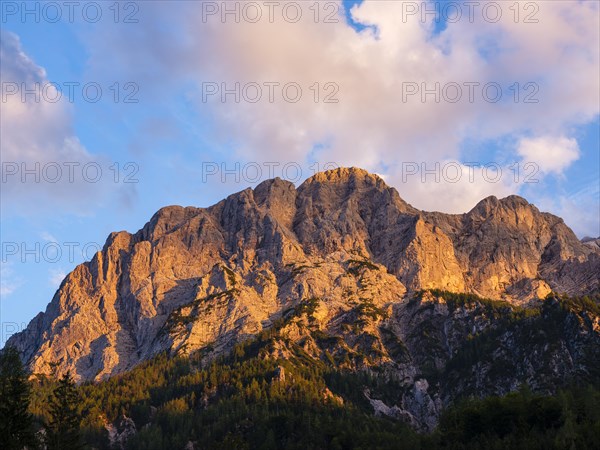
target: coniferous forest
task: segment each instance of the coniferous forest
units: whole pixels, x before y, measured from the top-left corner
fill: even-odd
[[[42,448],[67,450],[83,448],[172,449],[196,448],[217,449],[423,449],[439,448],[450,449],[592,449],[597,448],[600,434],[600,387],[593,378],[588,384],[568,384],[551,395],[532,392],[526,385],[505,396],[481,398],[463,397],[443,411],[437,428],[431,433],[420,433],[401,421],[376,415],[364,394],[365,389],[384,398],[394,398],[402,387],[374,372],[340,370],[332,362],[316,360],[308,355],[299,346],[288,343],[295,353],[286,359],[267,358],[267,350],[280,338],[277,325],[238,345],[227,355],[204,365],[202,351],[182,358],[160,355],[128,372],[97,383],[89,382],[76,386],[69,374],[57,377],[26,374],[15,348],[4,348],[0,362],[0,428],[3,449]],[[597,301],[589,299],[563,299],[565,307],[597,308]],[[437,292],[456,304],[480,300]]]

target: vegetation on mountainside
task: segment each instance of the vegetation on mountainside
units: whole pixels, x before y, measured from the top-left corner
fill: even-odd
[[[445,409],[435,432],[421,435],[400,421],[375,416],[365,392],[389,405],[399,404],[407,387],[375,371],[339,369],[339,363],[329,351],[343,343],[342,337],[330,335],[314,326],[320,299],[312,298],[302,302],[253,339],[237,344],[227,356],[207,363],[201,351],[189,357],[169,357],[163,354],[125,373],[97,383],[85,383],[70,391],[66,382],[38,375],[28,382],[22,377],[30,394],[20,396],[21,411],[28,408],[38,428],[52,429],[58,403],[70,419],[78,416],[81,436],[87,448],[110,449],[107,423],[119,425],[124,417],[131,418],[137,431],[124,444],[131,449],[151,449],[184,448],[191,440],[198,449],[304,449],[321,448],[344,449],[430,448],[451,449],[466,448],[479,449],[530,448],[534,449],[595,448],[600,431],[600,375],[592,370],[585,385],[557,387],[553,396],[533,393],[526,387],[502,397],[463,398]],[[551,296],[537,308],[528,309],[464,294],[430,291],[434,297],[442,297],[451,310],[464,307],[479,308],[495,320],[493,327],[466,340],[438,376],[456,380],[460,376],[469,376],[467,368],[489,357],[501,334],[511,330],[515,339],[527,340],[544,339],[551,346],[559,324],[565,323],[565,314],[597,315],[599,299],[595,297],[565,298]],[[307,334],[330,357],[316,358],[299,345],[282,335],[281,331],[288,323],[302,321],[309,324]],[[386,349],[391,349],[398,360],[410,358],[406,344],[382,324],[380,336]],[[356,310],[357,318],[386,319],[378,312],[372,317],[370,304]],[[275,356],[283,344],[287,353],[285,357]],[[368,341],[371,334],[358,337]]]
[[[0,433],[1,449],[16,450],[35,443],[33,422],[33,418],[29,411],[30,395],[31,388],[27,378],[27,374],[21,364],[18,351],[14,348],[9,347],[4,349],[0,354]]]

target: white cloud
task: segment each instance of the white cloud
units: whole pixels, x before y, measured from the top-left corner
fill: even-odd
[[[585,124],[598,115],[600,41],[597,2],[539,2],[538,23],[516,23],[507,6],[499,23],[486,22],[479,11],[473,24],[465,18],[436,36],[432,23],[420,23],[418,14],[403,21],[402,2],[365,1],[351,10],[355,21],[376,26],[377,35],[370,29],[358,33],[340,18],[339,23],[315,23],[312,11],[305,7],[301,22],[291,23],[276,15],[273,24],[264,19],[257,23],[210,18],[204,24],[200,3],[144,4],[145,23],[153,34],[131,34],[129,29],[113,27],[90,40],[91,72],[98,74],[117,71],[123,78],[138,80],[146,92],[154,92],[156,97],[171,95],[184,83],[188,87],[187,100],[195,104],[203,120],[211,123],[215,147],[232,144],[236,152],[222,157],[250,161],[306,161],[310,157],[324,163],[329,161],[385,172],[391,181],[400,179],[402,162],[433,163],[461,159],[461,146],[466,139],[482,143],[512,137],[531,136],[532,142],[552,136],[560,136],[555,156],[545,165],[547,171],[557,173],[572,161],[576,147],[568,133],[572,125]],[[449,183],[427,186],[415,181],[397,187],[417,206],[459,212],[472,208],[475,195],[514,193],[520,186],[503,183]],[[238,102],[202,101],[202,82],[226,83],[230,88],[236,83],[298,82],[304,95],[297,104],[283,101],[278,90],[276,101]],[[439,81],[440,89],[452,82],[464,87],[461,102],[435,101],[432,94],[422,103],[420,95],[402,96],[410,83],[432,87]],[[339,86],[338,103],[315,102],[310,87],[319,82],[322,101],[325,83],[332,82]],[[482,85],[495,81],[502,87],[502,100],[492,104],[483,98]],[[479,83],[473,103],[469,102],[467,82]],[[180,23],[177,31],[160,27],[165,23]],[[514,98],[514,82],[519,82],[519,99]],[[526,95],[532,95],[538,103],[524,103]],[[521,155],[511,148],[513,161],[517,161]],[[109,68],[102,63],[109,57],[113,62]],[[533,152],[531,145],[521,148]]]
[[[16,291],[22,282],[16,277],[10,263],[6,262],[0,262],[0,297],[4,298],[10,295]]]
[[[69,102],[66,94],[56,98],[58,92],[48,79],[45,70],[34,62],[23,50],[17,34],[2,29],[0,44],[2,91],[2,113],[0,117],[1,135],[0,139],[2,171],[2,214],[16,213],[28,215],[48,210],[73,212],[79,214],[93,207],[101,194],[109,188],[104,176],[97,183],[89,182],[95,178],[95,167],[109,167],[101,156],[90,154],[76,136],[73,124],[74,105]],[[87,164],[93,165],[90,171],[84,173],[83,167]],[[25,89],[32,92],[24,96]]]
[[[565,221],[580,238],[587,237],[600,237],[600,225],[598,221],[598,213],[600,210],[600,194],[598,191],[598,183],[595,187],[591,186],[582,191],[572,195],[543,196],[532,199],[538,208],[542,210],[551,211],[560,217],[565,218]]]
[[[46,241],[52,243],[57,243],[58,241],[53,235],[46,231],[43,231],[41,234],[41,238]]]
[[[53,287],[57,289],[60,285],[64,279],[66,277],[67,273],[65,270],[61,269],[50,269],[49,272],[50,276],[49,279],[50,283]]]
[[[8,31],[2,30],[1,51],[2,59],[1,74],[3,82],[2,123],[3,134],[2,139],[2,161],[48,162],[57,160],[62,161],[79,161],[88,159],[89,155],[74,136],[71,124],[71,107],[64,98],[54,102],[48,100],[55,96],[56,91],[46,77],[46,72],[24,53],[18,36]],[[36,94],[23,95],[24,89],[35,90]],[[42,94],[45,85],[47,94]]]
[[[463,164],[456,161],[442,161],[438,166],[430,164],[424,165],[419,163],[418,167],[404,165],[401,173],[389,178],[388,183],[397,187],[403,199],[420,209],[449,213],[464,212],[469,210],[484,198],[493,195],[500,198],[517,193],[520,185],[520,181],[515,182],[514,173],[509,167],[498,165],[485,165]]]
[[[575,161],[579,158],[580,150],[576,139],[563,136],[555,137],[542,136],[535,138],[524,138],[519,142],[517,151],[519,155],[523,157],[523,161],[536,163],[542,172],[560,174]]]

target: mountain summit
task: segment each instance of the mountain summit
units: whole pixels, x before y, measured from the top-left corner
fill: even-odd
[[[343,337],[342,327],[357,308],[370,318],[371,334],[381,337],[380,326],[384,322],[390,338],[404,343],[415,325],[408,319],[403,308],[423,289],[472,294],[517,305],[533,304],[551,292],[573,295],[591,293],[599,290],[600,250],[580,242],[560,218],[540,211],[521,197],[486,198],[465,214],[455,215],[420,211],[403,201],[397,192],[377,176],[356,168],[342,168],[313,175],[300,186],[276,178],[232,195],[209,208],[171,206],[159,210],[143,228],[133,235],[125,231],[110,234],[102,250],[67,276],[44,312],[35,317],[24,331],[11,337],[7,344],[16,346],[33,373],[50,373],[52,363],[58,365],[59,372],[70,370],[77,380],[97,380],[125,371],[161,352],[185,354],[202,349],[209,354],[222,354],[238,341],[254,336],[308,301],[315,305],[312,325],[325,332]],[[410,363],[406,362],[402,375],[411,377]],[[300,338],[301,329],[290,335]]]

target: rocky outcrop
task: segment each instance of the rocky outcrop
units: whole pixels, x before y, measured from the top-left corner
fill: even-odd
[[[581,242],[591,248],[595,250],[600,250],[600,237],[596,238],[587,237],[583,238]]]
[[[240,192],[208,208],[163,207],[138,233],[112,232],[102,250],[67,276],[45,311],[34,318],[25,331],[11,337],[7,344],[16,346],[33,373],[51,373],[50,363],[58,364],[59,373],[70,370],[77,380],[97,380],[123,372],[163,351],[184,354],[201,349],[213,356],[227,351],[235,342],[251,337],[310,299],[319,299],[313,318],[321,329],[344,334],[341,325],[366,312],[369,317],[393,317],[389,327],[399,339],[407,339],[414,324],[408,321],[404,304],[417,290],[432,289],[470,293],[523,305],[545,297],[551,291],[573,295],[599,291],[600,249],[579,241],[560,218],[542,212],[520,197],[486,198],[466,214],[452,215],[419,211],[402,200],[396,190],[386,185],[382,179],[361,169],[338,169],[314,175],[299,187],[276,178]],[[427,399],[421,388],[411,398],[419,408],[437,407],[434,398]],[[412,378],[415,367],[396,364],[398,372]],[[347,337],[358,345],[364,336]]]
[[[112,423],[106,423],[105,427],[108,433],[108,437],[111,448],[124,450],[126,448],[126,444],[129,439],[137,433],[136,425],[132,419],[124,415],[114,424]]]

